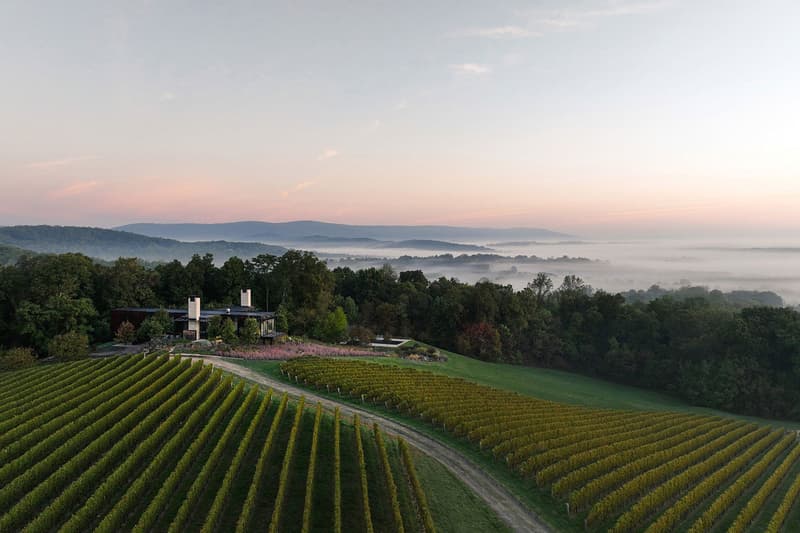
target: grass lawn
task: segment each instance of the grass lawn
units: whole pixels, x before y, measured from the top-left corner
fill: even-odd
[[[476,495],[457,478],[437,461],[421,452],[414,450],[414,459],[416,470],[421,483],[425,488],[428,501],[438,531],[458,533],[463,531],[502,532],[511,531],[484,503],[480,498]]]

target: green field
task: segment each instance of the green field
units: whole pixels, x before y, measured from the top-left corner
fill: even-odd
[[[736,519],[741,531],[762,531],[783,502],[784,531],[793,531],[800,524],[790,485],[798,479],[800,449],[795,435],[733,418],[708,416],[667,397],[651,395],[640,402],[633,396],[638,390],[626,387],[614,396],[614,386],[585,378],[565,391],[569,375],[560,372],[520,376],[517,368],[483,363],[452,355],[448,363],[422,364],[389,358],[377,359],[385,365],[365,365],[369,372],[362,382],[345,381],[359,374],[337,374],[350,365],[365,366],[359,362],[328,360],[329,370],[314,371],[316,365],[294,361],[283,365],[285,369],[319,384],[319,379],[373,399],[373,409],[400,418],[473,457],[559,530],[581,530],[586,519],[593,529],[621,531],[642,530],[650,522],[652,530],[706,528],[703,524],[713,524],[713,530],[726,530]],[[441,378],[428,380],[417,374],[405,384],[406,372],[390,371],[390,367],[439,368],[439,373],[469,378],[486,383],[512,376],[510,390],[546,390],[548,400],[561,399],[561,404],[525,400],[497,389],[483,389],[470,400],[470,384]],[[633,470],[616,481],[613,477],[631,462],[665,472],[652,478]],[[585,481],[556,484],[580,467],[593,468],[595,463],[611,469],[582,474]],[[566,427],[556,440],[537,440],[537,435],[550,423]],[[492,437],[492,431],[520,426],[524,440]],[[483,435],[492,451],[474,449],[478,439],[470,432],[480,427],[489,428]],[[539,410],[530,429],[518,425],[523,413]],[[247,366],[275,375],[276,364],[245,362]],[[438,395],[442,400],[425,409],[414,403],[413,394],[430,402]],[[602,490],[580,491],[582,485],[600,477]],[[573,405],[602,404],[603,409],[570,408],[565,398]],[[562,507],[568,500],[578,511],[568,518]],[[758,502],[754,513],[744,507],[750,498]],[[675,485],[692,488],[686,495],[675,491]],[[481,405],[486,417],[470,414]],[[499,399],[487,406],[485,398],[496,395]],[[628,511],[622,502],[638,503]],[[510,468],[497,460],[507,456]],[[627,449],[632,458],[617,454]],[[418,422],[420,414],[428,422]],[[383,373],[388,376],[382,388]],[[655,495],[643,498],[649,490]],[[516,369],[514,376],[505,373]]]
[[[0,374],[0,531],[257,531],[332,531],[338,521],[344,531],[393,531],[401,521],[405,531],[426,531],[423,518],[427,513],[440,531],[460,531],[469,519],[493,529],[492,516],[481,516],[480,507],[458,515],[461,509],[474,507],[475,497],[452,480],[441,465],[412,450],[405,461],[399,441],[314,407],[234,380],[209,365],[163,356],[133,356],[51,365]],[[413,491],[412,477],[421,480],[422,494]]]

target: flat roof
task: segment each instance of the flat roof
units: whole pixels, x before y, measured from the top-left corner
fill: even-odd
[[[200,314],[200,319],[216,316],[231,316],[261,318],[275,318],[275,312],[257,311],[252,308],[237,306],[231,306],[233,307],[221,309],[201,309]],[[144,307],[124,307],[122,308],[115,308],[114,311],[157,313],[162,308]],[[188,319],[188,309],[162,309],[171,315],[178,315],[180,319]]]
[[[153,307],[123,307],[121,308],[114,308],[113,311],[121,311],[144,312],[149,312],[154,313],[163,310],[170,314],[186,314],[188,309],[172,309]]]
[[[250,310],[241,308],[231,308],[230,310],[226,309],[201,310],[200,317],[224,316],[228,315],[271,318],[275,316],[276,313],[270,312]]]

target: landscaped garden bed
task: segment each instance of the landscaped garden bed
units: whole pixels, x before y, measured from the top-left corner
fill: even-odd
[[[254,360],[285,360],[310,355],[325,357],[345,357],[376,356],[384,355],[379,352],[365,348],[346,346],[340,346],[310,342],[297,342],[291,341],[285,343],[270,345],[239,347],[234,347],[230,350],[220,354],[228,356]]]

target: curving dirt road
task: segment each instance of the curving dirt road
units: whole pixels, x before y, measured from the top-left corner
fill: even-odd
[[[208,360],[217,367],[250,381],[285,392],[292,396],[305,396],[307,401],[319,402],[325,407],[332,410],[338,406],[342,414],[351,416],[357,412],[365,423],[370,424],[376,422],[389,433],[398,435],[436,459],[451,471],[477,495],[485,501],[513,531],[543,533],[551,531],[549,527],[527,508],[507,489],[473,462],[454,450],[406,425],[360,408],[316,395],[313,391],[288,384],[216,356],[199,356],[191,354],[182,354],[183,357]]]

